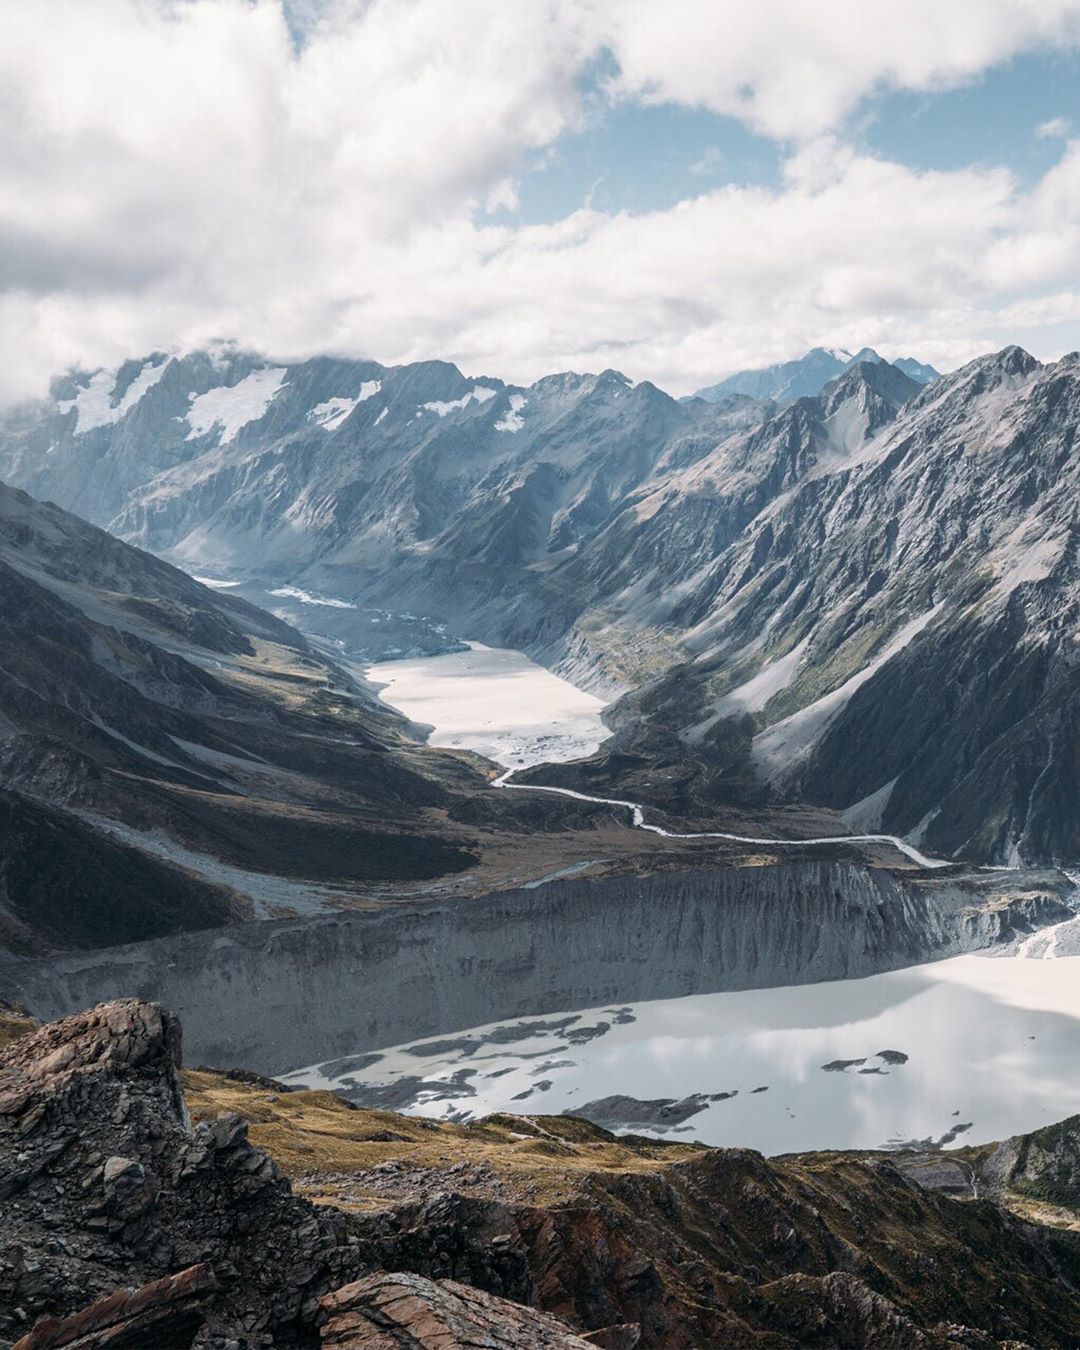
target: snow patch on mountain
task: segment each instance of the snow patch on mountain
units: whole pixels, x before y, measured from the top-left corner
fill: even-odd
[[[525,421],[520,415],[528,400],[523,394],[511,394],[509,398],[509,411],[498,421],[494,422],[494,430],[515,433],[523,427]]]
[[[327,431],[333,430],[342,424],[359,404],[371,398],[381,390],[382,384],[381,380],[363,381],[359,393],[353,398],[333,398],[314,406],[308,413],[308,420],[313,421]]]
[[[76,415],[74,430],[76,434],[84,434],[95,427],[109,424],[115,420],[114,411],[111,405],[111,395],[115,382],[115,372],[101,370],[91,376],[87,385],[80,388],[73,399],[57,402],[58,412],[65,415],[74,408]]]
[[[465,409],[471,402],[482,404],[497,396],[498,390],[488,387],[477,385],[468,393],[456,400],[448,401],[431,401],[420,405],[420,411],[428,411],[436,413],[441,419],[453,411]]]
[[[168,364],[168,357],[163,357],[155,364],[152,359],[146,363],[129,385],[121,399],[114,406],[113,401],[118,372],[104,369],[93,373],[86,385],[79,388],[74,398],[57,402],[57,411],[63,415],[74,409],[76,414],[74,433],[80,436],[95,428],[112,424],[120,420],[162,376]]]
[[[244,426],[261,418],[284,383],[287,370],[283,367],[269,367],[253,371],[233,386],[222,386],[192,397],[186,419],[190,428],[187,440],[192,440],[211,433],[216,427],[220,428],[220,445],[229,444]]]
[[[869,426],[869,413],[864,404],[858,399],[848,398],[824,422],[830,448],[840,456],[846,456],[860,448],[866,443]]]
[[[146,362],[128,386],[116,407],[116,421],[141,400],[146,392],[162,378],[170,362],[170,358],[163,355],[157,363],[152,359]]]

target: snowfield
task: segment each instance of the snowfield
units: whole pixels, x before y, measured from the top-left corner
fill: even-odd
[[[368,400],[381,390],[382,384],[380,380],[362,382],[359,393],[353,398],[333,398],[312,407],[308,414],[308,418],[328,431],[333,430],[342,424],[359,404]]]
[[[91,376],[87,385],[80,388],[74,399],[57,402],[57,409],[62,415],[74,409],[76,414],[75,434],[82,435],[97,427],[113,424],[121,419],[161,377],[169,363],[169,358],[164,356],[155,364],[153,357],[145,363],[116,404],[112,402],[116,385],[117,371],[99,370]]]
[[[441,418],[456,410],[464,410],[472,401],[480,405],[497,396],[498,390],[478,385],[459,399],[450,401],[431,401],[420,405],[420,410],[434,412]]]
[[[255,370],[231,387],[220,387],[192,397],[186,419],[190,428],[187,441],[212,433],[216,427],[220,427],[219,444],[224,445],[232,441],[243,427],[261,418],[284,383],[286,372],[284,366]]]

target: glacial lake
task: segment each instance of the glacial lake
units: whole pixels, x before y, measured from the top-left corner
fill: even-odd
[[[547,670],[518,651],[492,648],[470,641],[467,651],[432,657],[381,662],[367,667],[366,678],[382,687],[379,697],[415,722],[432,726],[429,745],[471,750],[507,768],[588,757],[611,734],[600,719],[605,702]]]
[[[894,1147],[913,1141],[944,1147],[993,1140],[1080,1113],[1080,1078],[1075,1071],[1080,1041],[1080,957],[966,956],[859,980],[652,1001],[540,1016],[464,1031],[298,1071],[286,1079],[298,1085],[336,1088],[356,1100],[442,1119],[466,1120],[499,1111],[553,1115],[621,1094],[639,1100],[669,1099],[696,1108],[685,1119],[631,1120],[634,1110],[623,1106],[603,1121],[610,1128],[757,1149],[769,1154],[812,1149]]]

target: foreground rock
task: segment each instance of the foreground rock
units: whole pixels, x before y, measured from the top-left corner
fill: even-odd
[[[198,1264],[206,1265],[218,1288],[207,1301],[207,1322],[231,1334],[292,1336],[297,1328],[313,1324],[321,1294],[355,1276],[362,1267],[342,1216],[297,1198],[271,1158],[248,1144],[245,1122],[233,1115],[190,1129],[178,1072],[180,1029],[174,1017],[155,1006],[130,1000],[102,1006],[17,1039],[0,1056],[0,1337],[19,1335],[40,1315],[67,1316],[127,1286],[146,1284]]]
[[[45,1318],[15,1344],[14,1350],[60,1350],[64,1347],[94,1348],[144,1343],[162,1346],[189,1344],[203,1323],[205,1308],[210,1296],[220,1288],[218,1280],[209,1264],[201,1264],[130,1291],[122,1289],[67,1317]]]
[[[911,1159],[829,1153],[769,1161],[750,1151],[622,1137],[576,1118],[499,1117],[462,1127],[357,1109],[329,1093],[281,1090],[272,1080],[197,1072],[180,1079],[178,1022],[157,1006],[125,999],[25,1033],[0,1052],[0,1347],[41,1350],[195,1346],[225,1350],[316,1346],[321,1322],[327,1345],[350,1346],[594,1345],[685,1350],[706,1345],[919,1348],[1070,1347],[1080,1343],[1080,1256],[1073,1233],[1078,1120],[999,1147],[957,1152],[985,1195],[996,1175],[996,1200],[958,1199],[926,1189],[901,1170]],[[1008,1212],[1017,1192],[1055,1205],[1053,1221]]]
[[[490,1350],[527,1346],[534,1350],[584,1350],[589,1346],[601,1346],[608,1350],[632,1350],[641,1336],[637,1327],[613,1327],[579,1338],[554,1318],[533,1310],[515,1306],[467,1286],[448,1281],[439,1283],[418,1276],[377,1274],[351,1284],[321,1300],[327,1320],[322,1329],[322,1343],[329,1350],[386,1350],[400,1346],[440,1350],[469,1350],[473,1347],[486,1347]]]

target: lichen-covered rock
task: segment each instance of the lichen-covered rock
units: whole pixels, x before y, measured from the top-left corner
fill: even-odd
[[[14,1350],[104,1350],[108,1347],[145,1345],[170,1346],[190,1342],[203,1324],[205,1307],[210,1296],[218,1290],[219,1283],[210,1265],[201,1264],[133,1290],[122,1289],[67,1317],[45,1318],[15,1344]]]

